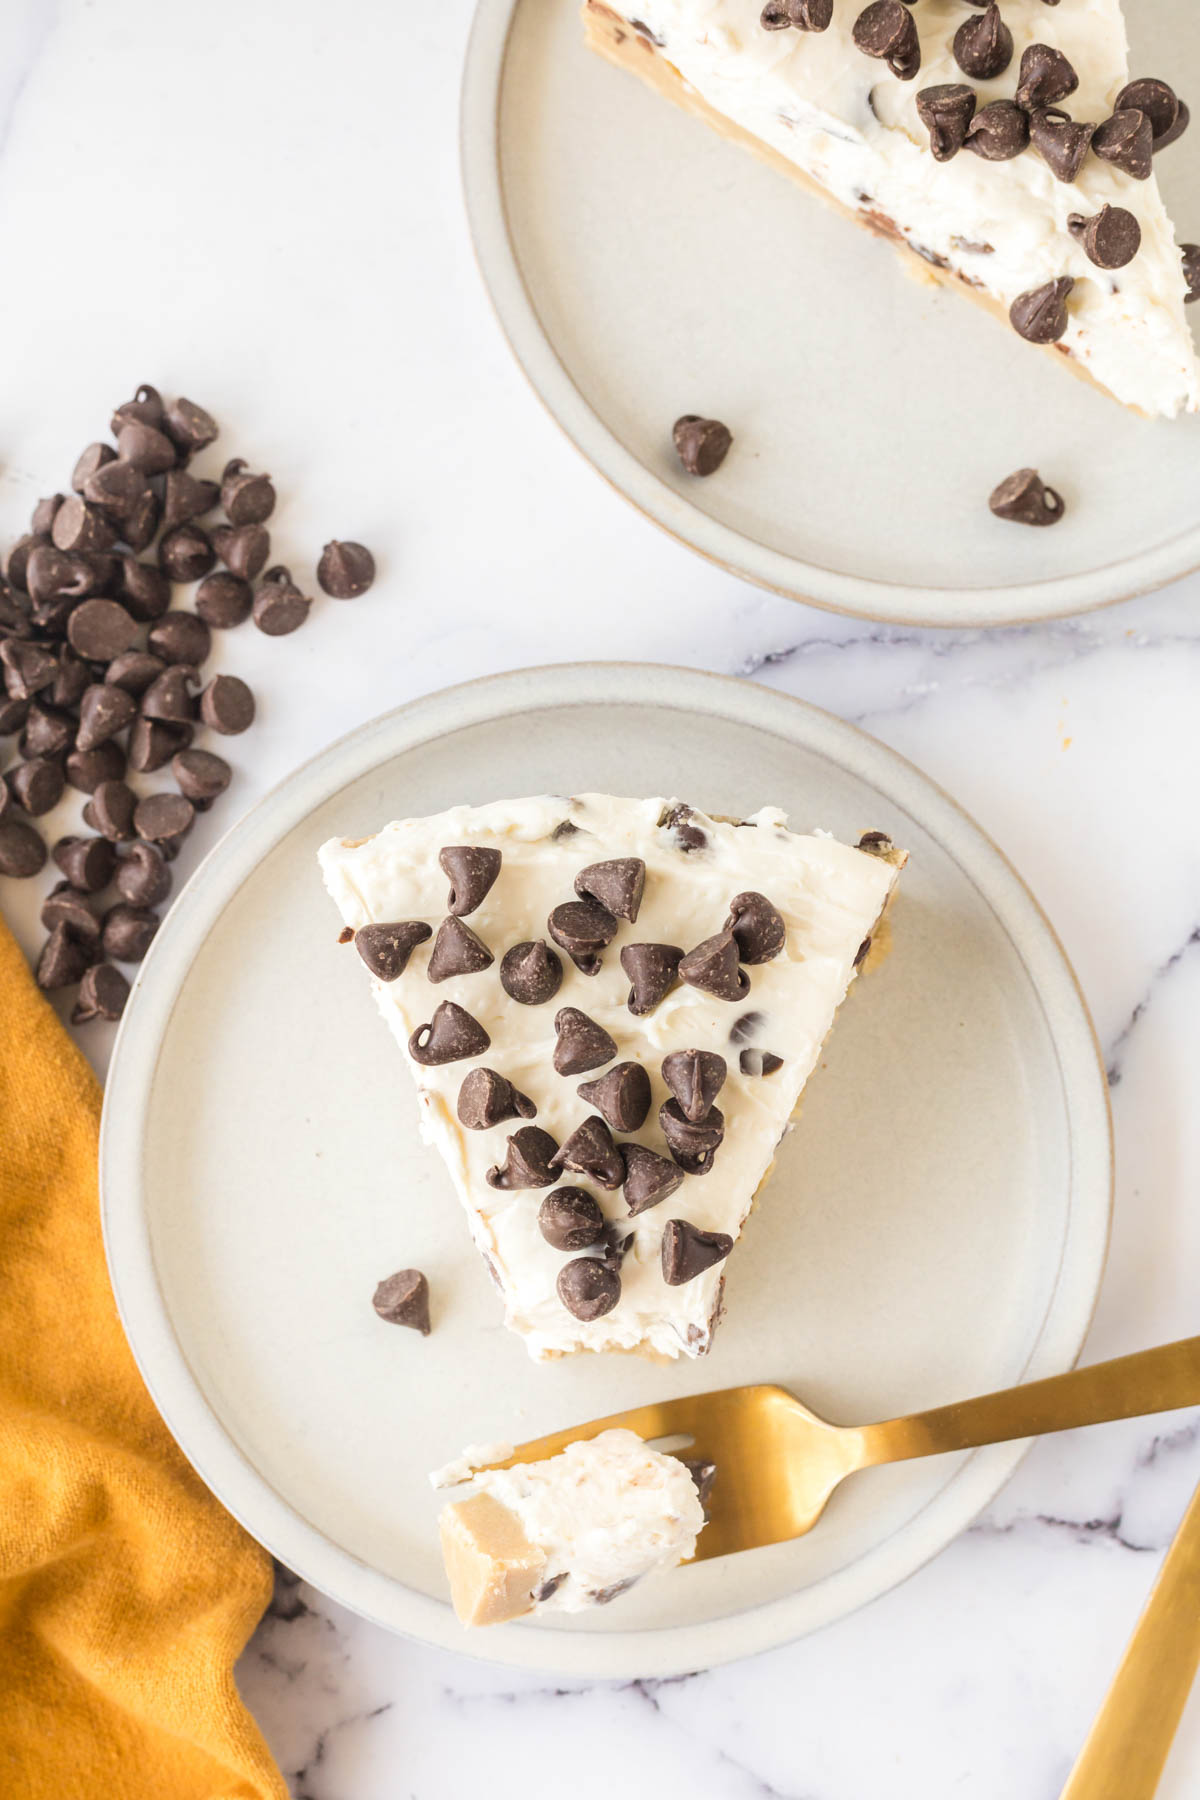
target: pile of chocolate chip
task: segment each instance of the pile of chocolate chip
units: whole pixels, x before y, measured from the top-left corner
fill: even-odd
[[[0,586],[0,742],[16,738],[17,759],[0,779],[0,876],[29,879],[44,869],[48,849],[35,820],[53,811],[69,786],[87,796],[82,818],[90,834],[61,837],[48,852],[61,876],[41,910],[48,937],[37,961],[36,979],[48,991],[79,985],[73,1023],[121,1016],[130,984],[116,964],[138,963],[150,947],[173,879],[169,865],[195,821],[227,789],[232,771],[222,756],[193,742],[199,728],[223,738],[244,731],[254,719],[255,701],[247,683],[231,674],[200,675],[211,654],[212,633],[252,620],[267,636],[285,635],[303,625],[312,604],[281,563],[270,567],[269,520],[277,499],[271,479],[235,457],[217,480],[191,475],[188,464],[219,435],[212,415],[185,398],[167,404],[153,387],[144,386],[111,417],[112,442],[91,443],[76,462],[70,492],[39,500],[28,532],[11,550]],[[375,576],[372,556],[362,545],[333,541],[321,556],[316,578],[327,595],[348,600],[365,592]],[[174,605],[174,586],[196,582],[192,611]],[[138,778],[168,770],[174,785],[153,792]]]

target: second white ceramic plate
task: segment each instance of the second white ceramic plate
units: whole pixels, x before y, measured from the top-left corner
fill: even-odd
[[[1158,586],[1200,565],[1200,419],[1143,421],[1064,371],[956,294],[913,282],[892,250],[586,49],[576,0],[480,0],[463,89],[462,144],[467,203],[479,261],[505,333],[532,383],[575,444],[644,513],[702,554],[762,584],[827,607],[887,620],[980,627],[1084,610]],[[1165,72],[1184,94],[1200,93],[1200,12],[1178,0],[1137,0],[1128,7],[1134,74]],[[1035,531],[992,519],[985,498],[1004,474],[1032,463],[1066,496],[1068,516],[1051,530]],[[721,417],[735,432],[735,448],[718,474],[702,481],[684,475],[671,448],[670,425],[684,411]],[[1200,239],[1200,195],[1194,130],[1155,164],[1181,239]]]
[[[763,1649],[835,1618],[901,1580],[960,1531],[1016,1467],[1021,1445],[872,1472],[847,1485],[808,1539],[674,1572],[589,1615],[464,1633],[448,1606],[427,1473],[471,1442],[522,1439],[661,1395],[767,1379],[787,1383],[834,1421],[876,1419],[1064,1369],[1080,1349],[1101,1275],[1111,1198],[1107,1092],[1085,1009],[1050,929],[1002,857],[948,799],[894,754],[823,713],[748,683],[652,666],[595,665],[511,674],[437,694],[363,728],[290,778],[214,849],[163,922],[120,1032],[107,1089],[101,1158],[104,1219],[114,1288],[144,1377],[185,1452],[228,1507],[288,1565],[352,1608],[429,1642],[528,1667],[623,1678],[683,1671]],[[321,884],[314,853],[327,836],[367,834],[391,818],[510,795],[582,789],[679,796],[736,817],[767,801],[787,808],[797,828],[884,829],[912,852],[894,915],[894,950],[845,1007],[769,1187],[729,1265],[726,1316],[709,1359],[662,1366],[631,1357],[579,1357],[537,1366],[509,1332],[438,1157],[418,1139],[416,1095]],[[379,1322],[370,1303],[378,1279],[414,1264],[430,1276],[435,1328],[430,1339]]]

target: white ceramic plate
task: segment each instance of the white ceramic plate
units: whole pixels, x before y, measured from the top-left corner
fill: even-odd
[[[160,930],[120,1034],[108,1085],[101,1154],[104,1220],[114,1288],[145,1379],[186,1454],[228,1507],[288,1565],[349,1606],[420,1639],[516,1665],[622,1678],[704,1666],[788,1640],[882,1593],[942,1547],[989,1501],[1020,1459],[1020,1445],[877,1472],[847,1486],[809,1539],[669,1574],[589,1617],[464,1633],[447,1605],[427,1474],[469,1442],[525,1438],[659,1395],[765,1379],[786,1382],[833,1420],[874,1419],[1065,1368],[1078,1354],[1101,1276],[1111,1199],[1107,1094],[1086,1011],[1058,945],[1023,885],[970,821],[917,771],[855,730],[810,707],[743,682],[665,668],[598,664],[509,674],[440,693],[364,727],[290,778],[228,835],[188,884]],[[365,834],[393,817],[509,795],[586,788],[680,795],[727,814],[775,801],[802,827],[884,828],[913,852],[895,914],[894,951],[846,1007],[764,1200],[730,1264],[727,1316],[709,1360],[663,1367],[629,1357],[581,1357],[539,1367],[502,1327],[496,1297],[436,1155],[418,1141],[415,1095],[320,881],[314,852],[333,833]],[[426,1269],[434,1296],[435,1333],[428,1339],[378,1322],[369,1303],[377,1279],[406,1264]]]
[[[577,0],[480,0],[463,90],[462,147],[468,211],[482,272],[515,355],[554,417],[601,473],[648,516],[705,556],[763,585],[834,609],[886,620],[978,626],[1078,612],[1154,588],[1200,565],[1200,420],[1142,421],[1050,362],[960,297],[910,280],[890,244],[881,243],[584,48]],[[1200,93],[1200,13],[1176,0],[1128,0],[1134,73],[1165,71],[1184,93]],[[985,498],[1002,475],[1032,462],[1068,499],[1068,517],[1051,531],[1031,531],[992,519]],[[718,475],[699,481],[682,473],[670,445],[669,424],[684,411],[724,418],[738,441]],[[1155,164],[1181,237],[1200,238],[1200,191],[1193,135]]]

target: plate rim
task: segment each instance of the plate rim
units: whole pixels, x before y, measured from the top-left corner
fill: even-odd
[[[930,588],[843,573],[773,549],[715,519],[664,482],[611,432],[575,385],[537,316],[509,233],[499,152],[501,103],[508,41],[517,9],[528,0],[477,0],[466,52],[460,91],[459,145],[461,181],[472,248],[487,298],[515,361],[537,398],[568,440],[612,488],[640,514],[685,547],[726,572],[786,598],[844,616],[929,628],[1027,625],[1098,610],[1159,589],[1200,569],[1200,526],[1193,526],[1151,549],[1095,569],[1036,582],[972,588]]]
[[[114,1046],[101,1124],[99,1167],[101,1220],[112,1288],[129,1344],[154,1403],[196,1474],[250,1533],[299,1576],[370,1621],[437,1647],[506,1666],[575,1677],[629,1679],[671,1676],[732,1661],[796,1639],[883,1595],[947,1547],[1001,1490],[1029,1449],[1028,1441],[973,1452],[941,1491],[883,1544],[803,1591],[706,1624],[597,1635],[532,1629],[518,1624],[472,1635],[457,1624],[448,1606],[368,1566],[313,1525],[252,1466],[211,1407],[174,1332],[155,1271],[143,1191],[142,1152],[158,1053],[181,984],[212,926],[263,856],[332,795],[386,761],[446,732],[544,707],[624,702],[689,711],[762,729],[837,762],[919,817],[955,857],[965,843],[969,873],[1012,941],[1043,1004],[1062,1074],[1074,1190],[1056,1285],[1025,1372],[1051,1374],[1075,1363],[1099,1300],[1111,1226],[1114,1172],[1109,1095],[1102,1056],[1079,983],[1049,920],[1007,858],[958,804],[908,759],[819,707],[746,679],[652,663],[551,664],[491,675],[421,696],[352,730],[301,765],[260,799],[210,850],[170,909],[137,979],[138,1003],[126,1010]],[[173,959],[179,979],[146,980],[144,971],[169,971]]]

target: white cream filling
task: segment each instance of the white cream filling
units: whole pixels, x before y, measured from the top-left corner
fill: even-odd
[[[874,925],[897,876],[891,864],[822,835],[794,835],[777,809],[766,808],[738,826],[694,814],[707,845],[684,855],[673,832],[657,823],[670,802],[591,795],[498,802],[390,824],[365,842],[330,840],[319,853],[326,884],[347,926],[420,919],[436,928],[445,914],[448,882],[436,858],[447,845],[486,845],[502,850],[501,875],[467,923],[495,954],[491,968],[431,985],[425,973],[432,941],[417,947],[401,977],[388,985],[370,978],[381,1011],[409,1063],[418,1091],[422,1134],[440,1152],[504,1298],[506,1324],[523,1336],[534,1358],[576,1350],[650,1350],[672,1357],[706,1350],[724,1272],[723,1262],[682,1286],[667,1286],[661,1271],[661,1238],[668,1219],[682,1218],[703,1229],[737,1236],[854,973],[854,956]],[[621,1267],[622,1298],[606,1316],[586,1323],[571,1316],[557,1296],[555,1279],[569,1257],[543,1240],[536,1219],[545,1190],[498,1191],[485,1181],[521,1119],[481,1131],[463,1129],[456,1114],[457,1095],[468,1069],[490,1066],[536,1102],[535,1120],[560,1143],[595,1110],[578,1097],[577,1086],[604,1071],[563,1078],[553,1070],[554,1015],[564,1005],[580,1008],[616,1039],[619,1059],[641,1061],[652,1080],[652,1108],[644,1127],[628,1136],[666,1154],[656,1112],[669,1095],[659,1070],[666,1052],[690,1047],[719,1051],[729,1068],[717,1102],[726,1119],[725,1136],[707,1175],[689,1176],[667,1200],[631,1221],[621,1192],[605,1192],[582,1175],[563,1178],[592,1192],[609,1220],[634,1233]],[[636,924],[622,923],[597,975],[583,976],[562,952],[563,982],[554,999],[537,1007],[515,1004],[499,984],[499,959],[513,943],[546,937],[546,918],[555,905],[574,898],[574,875],[594,861],[630,855],[646,862],[645,896]],[[785,950],[772,961],[749,969],[750,994],[735,1004],[680,984],[645,1018],[632,1015],[619,952],[629,942],[666,942],[689,949],[722,928],[733,896],[747,888],[767,895],[788,926]],[[433,1068],[408,1058],[407,1040],[444,999],[460,1004],[487,1029],[492,1046],[481,1056]],[[784,1058],[771,1076],[742,1075],[731,1027],[750,1012],[760,1016],[745,1041]],[[576,830],[555,836],[564,819]]]
[[[1171,416],[1200,406],[1200,372],[1186,316],[1180,252],[1155,179],[1140,182],[1089,152],[1074,183],[1061,183],[1032,147],[1007,162],[988,162],[965,150],[942,165],[934,161],[915,103],[921,88],[961,81],[976,89],[979,106],[1015,95],[1021,52],[1033,42],[1060,48],[1079,75],[1079,88],[1060,104],[1075,119],[1102,123],[1129,77],[1127,36],[1118,0],[1070,0],[1058,7],[1036,0],[1005,0],[1000,11],[1015,40],[1012,62],[1002,76],[985,82],[964,75],[951,53],[954,31],[977,12],[958,0],[922,0],[912,9],[921,44],[921,69],[906,83],[854,45],[850,30],[867,0],[836,0],[833,22],[825,32],[767,31],[760,26],[761,0],[603,0],[613,10],[648,27],[666,57],[707,103],[805,171],[851,210],[888,217],[915,248],[975,281],[1008,307],[1017,296],[1063,274],[1075,277],[1064,344],[1115,397],[1148,413]],[[1097,268],[1066,228],[1069,213],[1095,214],[1104,203],[1129,209],[1141,224],[1142,246],[1128,266],[1111,272]],[[1172,70],[1141,71],[1171,80]]]

